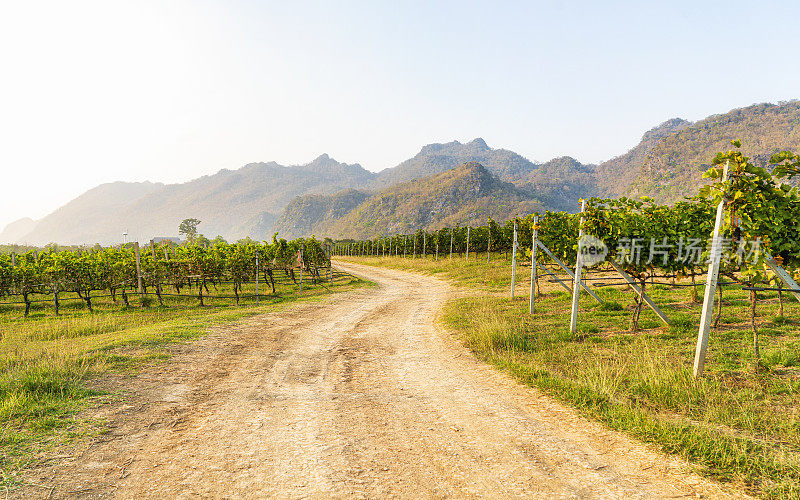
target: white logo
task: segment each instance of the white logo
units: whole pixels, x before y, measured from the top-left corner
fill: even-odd
[[[603,241],[591,235],[582,235],[578,241],[578,249],[581,255],[581,263],[583,267],[591,267],[604,261],[608,253],[608,249]]]

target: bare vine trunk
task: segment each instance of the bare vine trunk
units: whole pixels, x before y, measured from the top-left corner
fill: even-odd
[[[31,303],[29,299],[29,296],[27,292],[23,292],[23,299],[25,304],[25,308],[24,317],[28,317],[30,311]]]
[[[640,315],[643,308],[644,301],[643,297],[645,292],[646,278],[642,278],[639,280],[640,290],[641,290],[637,297],[636,304],[634,311],[631,327],[632,333],[636,334],[638,332]]]
[[[160,306],[164,306],[164,304],[161,293],[161,286],[160,284],[156,284],[156,293]]]
[[[750,314],[751,326],[753,333],[753,341],[754,355],[757,363],[760,358],[759,342],[758,335],[758,331],[756,325],[756,312],[757,294],[755,290],[750,290]]]

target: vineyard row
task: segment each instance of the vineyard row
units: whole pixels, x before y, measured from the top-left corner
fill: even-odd
[[[92,308],[92,299],[107,296],[116,300],[118,295],[127,306],[129,292],[140,296],[155,295],[162,305],[164,296],[187,296],[180,292],[185,289],[196,290],[195,296],[201,304],[211,293],[209,286],[232,285],[232,297],[239,303],[243,284],[261,281],[275,293],[275,285],[283,279],[302,288],[304,272],[314,285],[333,278],[329,255],[330,251],[314,238],[289,241],[275,237],[271,243],[246,240],[236,243],[214,242],[208,246],[189,243],[177,246],[169,242],[157,244],[151,241],[148,249],[140,249],[137,243],[112,248],[84,251],[57,251],[53,248],[19,254],[0,254],[0,305],[20,302],[25,305],[26,316],[32,303],[52,300],[58,315],[59,296],[76,296],[85,302],[88,309]],[[172,288],[174,293],[165,292],[165,288]],[[22,301],[14,301],[11,297],[20,297]]]

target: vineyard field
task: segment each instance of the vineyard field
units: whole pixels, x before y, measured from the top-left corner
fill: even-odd
[[[724,285],[722,317],[712,337],[707,372],[700,382],[693,381],[691,371],[701,303],[695,301],[688,280],[650,287],[648,293],[672,319],[672,326],[664,326],[650,309],[642,310],[638,334],[630,333],[630,316],[635,306],[635,295],[618,286],[598,287],[597,292],[606,303],[600,304],[584,293],[580,300],[581,315],[577,334],[570,334],[568,318],[572,297],[551,280],[543,279],[536,314],[530,316],[526,296],[509,302],[510,261],[498,252],[487,265],[485,252],[469,258],[409,258],[339,257],[344,261],[429,274],[476,292],[475,296],[451,300],[445,307],[443,318],[477,356],[531,385],[579,409],[584,414],[700,465],[707,475],[736,484],[754,494],[774,498],[796,497],[800,468],[800,425],[796,413],[800,400],[800,303],[785,294],[782,308],[776,292],[759,292],[758,324],[762,341],[759,368],[754,371],[748,293],[733,285]],[[529,284],[529,264],[518,273],[517,288],[525,291]],[[698,285],[698,295],[702,298],[704,284]]]

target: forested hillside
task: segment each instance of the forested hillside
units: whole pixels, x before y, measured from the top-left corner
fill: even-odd
[[[661,202],[674,202],[687,195],[695,194],[703,181],[700,176],[711,164],[715,152],[728,149],[731,139],[741,139],[743,153],[752,158],[756,165],[765,166],[772,154],[784,150],[795,151],[800,148],[800,101],[778,104],[760,104],[709,117],[668,135],[656,142],[643,161],[639,174],[624,191],[625,194],[637,196],[648,195]]]
[[[595,194],[594,165],[585,165],[570,157],[559,157],[544,163],[534,162],[512,151],[492,148],[481,138],[477,138],[467,143],[461,143],[457,141],[441,144],[430,144],[423,147],[417,155],[395,167],[381,171],[372,186],[383,187],[440,173],[467,162],[477,162],[502,181],[510,182],[541,200],[550,208],[558,210],[575,210],[575,201],[582,196]]]
[[[316,225],[313,232],[320,237],[330,236],[361,238],[424,229],[434,229],[449,226],[484,223],[487,217],[502,219],[543,209],[543,205],[529,194],[508,183],[500,181],[478,162],[470,162],[436,175],[383,189],[367,198],[341,218]],[[283,235],[299,234],[293,226],[278,224],[275,229]],[[329,205],[333,205],[345,195],[337,195],[329,198]],[[321,196],[312,201],[324,204]],[[281,220],[291,220],[282,216]]]
[[[292,200],[275,223],[275,230],[282,235],[289,235],[294,234],[303,236],[321,234],[339,219],[345,216],[371,196],[366,192],[355,190],[346,190],[332,195],[310,195],[300,196]]]
[[[691,122],[678,118],[674,118],[655,127],[644,134],[639,144],[624,154],[601,163],[594,172],[598,191],[604,196],[619,196],[628,189],[633,181],[640,175],[642,165],[650,152],[660,140],[689,126]]]

